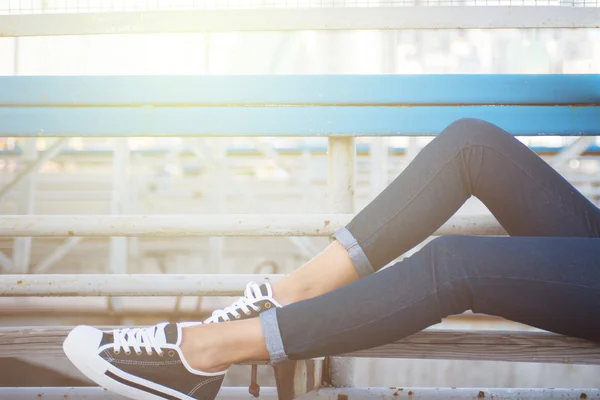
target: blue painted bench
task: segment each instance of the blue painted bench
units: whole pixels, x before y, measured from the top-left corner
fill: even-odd
[[[0,77],[0,135],[20,137],[31,136],[330,136],[435,135],[455,119],[468,117],[485,119],[516,135],[600,135],[600,75],[591,75],[388,75],[366,76],[247,76],[67,77]]]

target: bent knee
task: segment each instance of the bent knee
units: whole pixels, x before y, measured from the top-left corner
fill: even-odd
[[[458,142],[462,146],[469,146],[481,144],[490,144],[499,140],[513,140],[512,136],[499,127],[489,122],[480,119],[472,118],[462,118],[453,122],[444,129],[439,135]]]

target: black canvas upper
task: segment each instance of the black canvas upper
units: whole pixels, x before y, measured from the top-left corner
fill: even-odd
[[[128,353],[121,349],[116,353],[111,345],[100,352],[99,356],[120,370],[135,376],[177,391],[198,400],[214,399],[220,388],[225,375],[205,376],[192,373],[186,367],[178,352],[172,346],[163,348],[162,356],[154,351],[149,355],[142,345],[141,353],[137,354],[132,347]],[[153,387],[137,383],[107,371],[107,374],[112,374],[111,378],[141,390],[147,391],[166,398],[177,398],[164,393],[158,394],[153,391],[160,391],[160,387]],[[178,329],[176,324],[169,324],[164,327],[167,344],[176,345],[178,338]],[[113,344],[113,335],[109,333],[104,333],[101,346]]]
[[[261,310],[257,310],[250,308],[248,315],[240,309],[236,311],[240,314],[237,317],[231,313],[227,314],[231,321],[248,319],[256,317],[262,312],[275,306],[271,301],[264,299],[266,300],[260,300],[255,303]],[[222,317],[218,317],[218,322],[223,322],[226,320]]]
[[[227,312],[225,317],[224,315],[220,315],[207,319],[204,323],[215,322],[222,322],[248,319],[257,317],[260,313],[278,305],[274,299],[273,299],[271,291],[266,284],[261,284],[258,291],[261,296],[257,296],[256,285],[253,281],[246,287],[245,296],[253,305],[258,307],[258,310],[250,306],[247,307],[248,311],[247,314],[242,307],[235,307],[236,303],[233,305],[221,311],[225,313],[229,309],[233,308],[238,315],[235,314],[231,311]],[[226,319],[227,316],[230,319]]]

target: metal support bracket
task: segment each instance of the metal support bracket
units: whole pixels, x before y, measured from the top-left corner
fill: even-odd
[[[323,369],[324,359],[311,359],[307,360],[290,361],[273,366],[277,388],[278,400],[293,400],[307,393],[320,388],[323,377]]]

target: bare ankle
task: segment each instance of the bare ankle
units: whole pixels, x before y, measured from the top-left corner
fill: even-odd
[[[299,295],[299,291],[296,287],[292,290],[288,287],[278,287],[274,285],[273,288],[273,296],[276,301],[282,306],[286,306],[301,300]]]
[[[227,369],[230,365],[223,365],[218,359],[218,353],[217,346],[213,344],[209,337],[203,337],[201,328],[205,326],[187,327],[182,330],[182,341],[180,347],[186,362],[194,369],[210,373],[220,372]]]
[[[274,297],[281,305],[286,305],[303,300],[318,296],[353,282],[360,278],[356,269],[347,251],[342,245],[337,242],[333,242],[330,246],[317,256],[304,265],[273,285]]]

